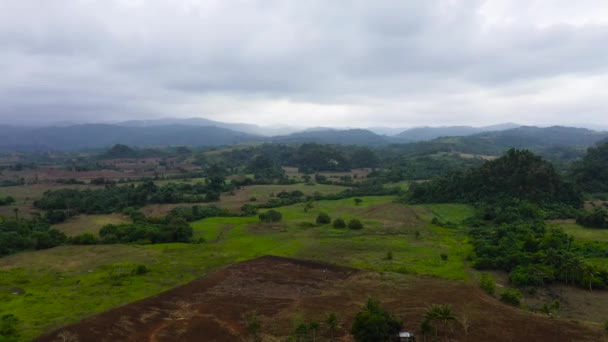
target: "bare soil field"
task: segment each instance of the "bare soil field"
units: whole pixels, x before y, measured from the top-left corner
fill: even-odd
[[[486,295],[473,284],[434,278],[365,271],[313,262],[269,256],[256,259],[233,265],[185,285],[137,302],[111,310],[73,325],[65,327],[40,338],[35,341],[244,341],[248,339],[244,316],[254,313],[259,317],[261,325],[260,335],[262,341],[284,341],[299,323],[315,321],[322,322],[329,312],[336,312],[342,328],[336,333],[339,341],[352,341],[347,332],[356,314],[369,297],[377,298],[386,308],[404,321],[404,329],[417,332],[426,308],[433,303],[453,305],[456,314],[461,317],[467,316],[471,324],[467,334],[460,325],[454,325],[449,341],[601,341],[606,339],[600,328],[581,323],[544,317],[507,306]],[[323,325],[319,331],[318,341],[328,340],[329,334]]]

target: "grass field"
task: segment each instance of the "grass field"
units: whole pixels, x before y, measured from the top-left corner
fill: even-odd
[[[559,228],[563,229],[565,233],[573,236],[576,240],[587,241],[608,241],[608,229],[602,229],[586,228],[578,224],[573,220],[556,220],[549,222],[550,227]]]
[[[127,217],[120,214],[107,214],[105,215],[80,215],[69,219],[63,223],[54,225],[53,228],[57,229],[69,236],[73,236],[87,233],[91,233],[97,235],[100,229],[107,224],[118,224],[129,223],[132,221]]]
[[[0,259],[0,314],[15,314],[22,322],[23,340],[28,340],[46,331],[113,307],[147,297],[197,278],[222,266],[268,254],[317,260],[341,265],[406,274],[419,274],[452,279],[468,279],[463,259],[469,250],[464,233],[457,230],[441,228],[430,224],[432,217],[456,222],[472,213],[472,208],[462,205],[433,205],[409,207],[395,203],[393,197],[365,197],[359,206],[351,199],[315,202],[314,208],[305,212],[303,203],[276,209],[283,213],[284,221],[274,224],[262,224],[254,217],[209,218],[192,224],[196,237],[202,237],[207,241],[199,244],[65,246],[41,251],[21,253]],[[318,226],[313,224],[317,214],[322,211],[347,219],[358,218],[366,224],[363,230],[333,229],[330,225]],[[142,275],[132,275],[131,270],[139,264],[146,265],[151,271]],[[443,252],[448,255],[447,261],[439,257]],[[386,258],[389,251],[394,255],[391,261]]]

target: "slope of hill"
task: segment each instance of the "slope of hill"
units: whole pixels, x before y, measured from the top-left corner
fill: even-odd
[[[388,144],[389,140],[384,136],[378,135],[368,130],[360,129],[350,129],[346,130],[316,130],[300,132],[284,136],[278,136],[273,138],[273,142],[282,143],[294,143],[313,142],[327,144],[363,145],[370,146],[378,146]]]
[[[262,126],[253,124],[239,123],[229,123],[211,120],[204,118],[186,118],[182,119],[176,118],[162,118],[164,119],[142,120],[133,120],[116,123],[116,125],[130,127],[150,127],[175,125],[199,127],[202,126],[213,126],[250,134],[271,136],[273,135],[290,134],[299,130],[296,128],[285,126]]]
[[[509,123],[482,127],[462,126],[429,127],[419,127],[406,130],[396,135],[395,138],[411,141],[421,141],[430,140],[441,137],[460,136],[466,136],[485,132],[496,131],[501,131],[520,127],[520,125]]]
[[[92,124],[62,127],[35,128],[6,133],[0,136],[0,146],[42,149],[69,150],[103,147],[119,144],[138,146],[183,145],[204,146],[230,145],[262,140],[261,137],[218,127],[204,126],[182,126],[178,125],[143,127],[129,127],[114,125]]]

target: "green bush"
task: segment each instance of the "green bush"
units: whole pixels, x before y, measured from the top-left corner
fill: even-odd
[[[135,275],[141,275],[145,274],[149,272],[149,269],[144,265],[138,265],[132,270],[132,274]]]
[[[282,214],[279,212],[272,209],[264,213],[259,214],[259,220],[262,222],[266,222],[270,223],[274,222],[278,222],[282,220]]]
[[[7,314],[9,315],[4,315],[0,317],[0,341],[17,341],[20,335],[18,327],[19,321],[16,316],[11,314]]]
[[[490,295],[494,296],[496,288],[496,284],[494,278],[491,274],[486,273],[482,273],[481,275],[480,282],[480,286],[484,291]]]
[[[347,227],[346,226],[346,222],[341,218],[335,218],[333,222],[333,227],[338,229]]]
[[[316,219],[316,223],[319,224],[326,224],[331,223],[331,219],[329,215],[326,213],[323,212],[319,213]]]
[[[500,296],[500,300],[505,303],[515,306],[519,306],[520,304],[522,295],[520,291],[516,289],[510,288],[505,288],[501,294]]]
[[[351,229],[358,230],[363,228],[363,226],[362,222],[358,219],[351,219],[348,224],[348,228]]]

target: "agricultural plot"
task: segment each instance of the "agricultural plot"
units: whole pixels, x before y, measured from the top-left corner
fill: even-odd
[[[198,244],[187,244],[67,246],[42,251],[21,253],[0,259],[0,295],[5,304],[0,308],[0,314],[12,313],[21,320],[22,338],[28,340],[40,334],[117,306],[132,302],[191,281],[225,265],[266,255],[273,255],[322,261],[338,265],[402,274],[417,274],[459,280],[468,279],[464,261],[468,249],[464,234],[454,229],[446,229],[430,224],[429,218],[439,212],[445,220],[456,221],[472,209],[460,205],[460,211],[453,205],[440,205],[409,207],[394,203],[394,197],[364,197],[358,206],[352,199],[316,202],[313,208],[305,210],[304,203],[276,209],[283,213],[283,221],[278,223],[260,223],[256,217],[210,218],[193,223],[195,238],[202,237],[206,242]],[[365,226],[362,230],[335,229],[328,225],[316,226],[314,222],[317,214],[322,211],[347,220],[354,218],[361,219]],[[145,265],[148,272],[137,273],[138,265]],[[442,252],[448,256],[445,261],[441,257]],[[393,258],[387,258],[389,251]]]
[[[473,285],[461,282],[365,271],[331,265],[284,258],[266,256],[234,265],[203,278],[151,298],[106,312],[77,324],[60,329],[36,341],[55,341],[57,337],[85,338],[101,341],[136,340],[163,341],[247,341],[255,338],[247,327],[247,317],[257,316],[260,329],[256,333],[259,339],[265,341],[283,341],[294,335],[294,327],[303,323],[324,321],[330,312],[335,313],[339,323],[333,332],[324,323],[314,335],[318,341],[329,341],[331,336],[344,340],[356,314],[370,296],[376,298],[402,321],[405,329],[415,332],[422,338],[419,328],[426,308],[432,303],[447,303],[453,305],[454,311],[468,325],[451,324],[451,337],[457,340],[482,341],[491,336],[493,341],[598,341],[604,337],[600,329],[581,324],[547,318],[515,309],[490,298]]]
[[[68,236],[74,236],[87,233],[97,235],[100,229],[107,224],[118,224],[129,223],[132,221],[127,217],[120,214],[108,214],[104,215],[81,215],[71,218],[64,222],[53,226],[56,229],[64,233]]]

